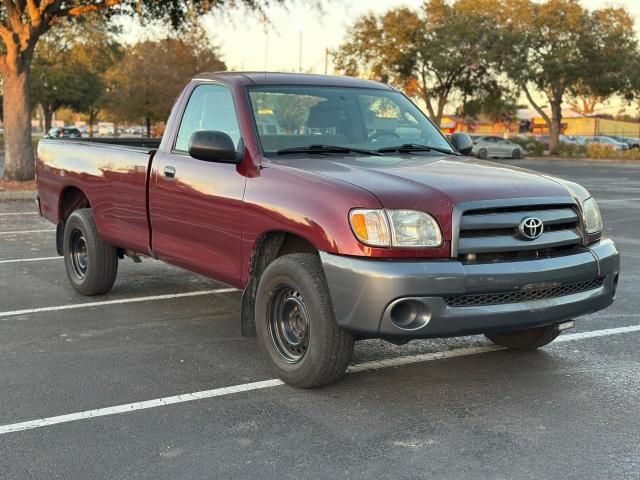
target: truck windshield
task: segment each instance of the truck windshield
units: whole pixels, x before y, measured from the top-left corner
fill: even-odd
[[[408,153],[407,149],[394,149],[401,146],[414,145],[426,146],[434,149],[413,149],[412,152],[428,152],[442,150],[453,153],[453,149],[438,130],[415,105],[399,92],[377,89],[333,87],[284,86],[249,87],[249,94],[255,122],[264,154],[268,156],[308,152],[321,154],[362,155],[362,151]]]

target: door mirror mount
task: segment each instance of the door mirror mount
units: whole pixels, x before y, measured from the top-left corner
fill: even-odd
[[[191,157],[199,160],[213,162],[238,164],[242,159],[242,155],[238,153],[231,137],[225,132],[204,130],[193,133],[190,139],[188,152]]]
[[[466,133],[462,132],[456,132],[451,137],[451,143],[454,148],[458,152],[463,155],[468,155],[472,152],[474,145],[472,138]]]

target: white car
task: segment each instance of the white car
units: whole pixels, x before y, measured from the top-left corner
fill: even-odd
[[[497,136],[472,136],[474,146],[471,154],[481,159],[494,158],[506,158],[519,159],[524,156],[524,149],[519,145]]]

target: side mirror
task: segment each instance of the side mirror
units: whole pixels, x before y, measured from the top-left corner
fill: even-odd
[[[218,131],[198,131],[192,134],[189,144],[189,155],[195,159],[212,162],[231,163],[237,164],[241,161],[241,157],[238,153],[231,137],[226,133]]]
[[[468,155],[472,152],[474,145],[473,141],[470,136],[466,133],[462,132],[456,132],[451,137],[451,143],[455,150],[456,150],[463,155]]]

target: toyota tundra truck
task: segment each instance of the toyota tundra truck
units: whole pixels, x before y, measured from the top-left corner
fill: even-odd
[[[474,146],[467,134],[458,133],[447,140],[421,110],[397,89],[372,81],[332,76],[262,73],[218,73],[198,75],[188,83],[174,105],[162,139],[50,139],[39,142],[37,161],[38,201],[41,215],[57,226],[56,242],[72,287],[82,295],[102,295],[113,287],[120,259],[152,257],[242,289],[240,324],[244,336],[256,336],[267,361],[282,380],[297,387],[316,387],[336,381],[350,364],[355,340],[377,338],[400,344],[416,339],[484,334],[492,343],[515,350],[537,349],[551,342],[579,316],[605,309],[614,301],[619,273],[619,254],[612,240],[604,238],[602,220],[596,201],[578,184],[536,172],[467,157]]]

